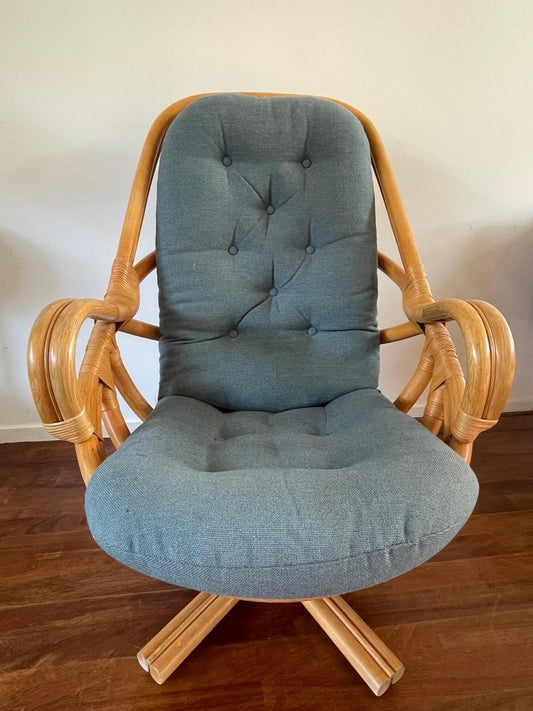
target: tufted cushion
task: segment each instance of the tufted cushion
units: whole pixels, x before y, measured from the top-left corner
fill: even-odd
[[[160,299],[161,397],[176,394],[190,396],[224,409],[273,411],[323,404],[347,392],[377,386],[379,341],[376,323],[376,249],[373,194],[369,148],[362,126],[349,111],[330,101],[306,97],[260,98],[240,95],[216,95],[194,101],[176,117],[165,137],[159,170],[157,208],[157,258]]]
[[[163,398],[145,423],[96,471],[89,484],[86,497],[87,518],[94,537],[104,550],[130,567],[169,582],[204,591],[239,597],[288,599],[337,594],[370,586],[398,575],[428,559],[452,539],[471,513],[478,491],[476,476],[461,458],[414,420],[403,414],[374,389],[362,389],[342,396],[324,407],[302,408],[279,413],[249,412],[223,413],[208,404],[184,397]]]

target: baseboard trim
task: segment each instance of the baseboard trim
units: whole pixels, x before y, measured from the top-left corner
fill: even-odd
[[[23,425],[0,425],[0,444],[9,443],[47,441],[51,441],[55,439],[44,428],[42,424],[38,423],[30,423]],[[130,420],[126,422],[131,432],[141,424],[141,420]],[[104,435],[108,435],[107,434],[104,427]]]
[[[41,423],[34,422],[22,425],[0,425],[0,444],[7,443],[29,442],[42,441],[49,441],[54,439],[44,428]],[[508,401],[505,410],[505,414],[511,414],[529,411],[533,411],[533,399],[517,399]],[[416,404],[409,413],[415,417],[419,417],[423,414],[424,404]],[[127,421],[128,428],[132,431],[141,424],[140,420],[136,419]]]

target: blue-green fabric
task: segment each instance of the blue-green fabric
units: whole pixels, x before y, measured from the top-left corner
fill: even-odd
[[[160,396],[185,395],[225,409],[274,411],[324,404],[349,391],[377,386],[379,341],[376,322],[376,246],[373,192],[369,146],[361,124],[347,109],[327,100],[308,97],[261,98],[239,95],[216,95],[193,101],[173,121],[164,140],[158,176],[157,217],[157,262],[160,304]]]
[[[186,397],[172,396],[162,399],[145,423],[96,471],[87,488],[86,509],[90,529],[98,544],[113,557],[139,571],[181,586],[236,597],[285,599],[333,595],[370,586],[392,578],[428,559],[450,541],[470,516],[479,490],[474,473],[462,459],[413,419],[401,413],[375,389],[359,389],[336,399],[325,406],[295,409],[277,413],[246,411],[224,413],[208,404]]]

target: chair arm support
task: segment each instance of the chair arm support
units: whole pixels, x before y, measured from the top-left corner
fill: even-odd
[[[406,306],[406,313],[410,320],[422,325],[438,322],[455,321],[461,329],[466,348],[467,368],[465,388],[461,402],[451,427],[451,436],[457,442],[463,444],[471,444],[480,432],[493,426],[497,422],[509,393],[513,378],[515,359],[513,340],[510,330],[504,318],[496,308],[485,302],[450,299],[422,304],[417,303]]]
[[[33,397],[44,424],[50,433],[59,438],[78,443],[85,441],[92,437],[94,425],[85,411],[85,399],[82,395],[75,368],[76,343],[81,326],[86,319],[122,325],[134,316],[139,306],[139,276],[133,264],[123,257],[117,257],[113,263],[107,292],[103,300],[91,299],[69,299],[53,302],[41,312],[35,322],[30,335],[28,350],[28,370]]]
[[[85,399],[81,391],[75,368],[76,346],[79,331],[83,323],[87,318],[110,323],[122,323],[125,313],[124,306],[113,302],[107,297],[105,300],[88,299],[74,300],[64,300],[53,302],[40,313],[35,322],[30,335],[28,349],[28,369],[31,388],[36,405],[45,427],[55,437],[76,443],[88,440],[93,436],[94,426],[85,410]]]

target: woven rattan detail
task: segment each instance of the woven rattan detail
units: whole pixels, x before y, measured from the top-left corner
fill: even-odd
[[[458,442],[468,443],[474,441],[477,436],[482,432],[494,426],[497,422],[497,420],[489,420],[481,418],[477,418],[467,414],[460,408],[452,429],[453,435]]]
[[[416,264],[407,266],[405,273],[405,280],[403,290],[403,300],[406,307],[412,307],[424,304],[430,303],[434,300],[430,290],[427,277],[424,268],[421,264]]]
[[[71,442],[76,444],[84,442],[91,438],[94,433],[94,427],[84,408],[79,414],[72,418],[56,423],[42,423],[49,434],[58,439]]]
[[[117,257],[113,262],[109,284],[105,298],[119,305],[126,313],[124,314],[125,318],[131,318],[137,311],[139,304],[139,279],[135,269],[130,261],[121,257]]]

